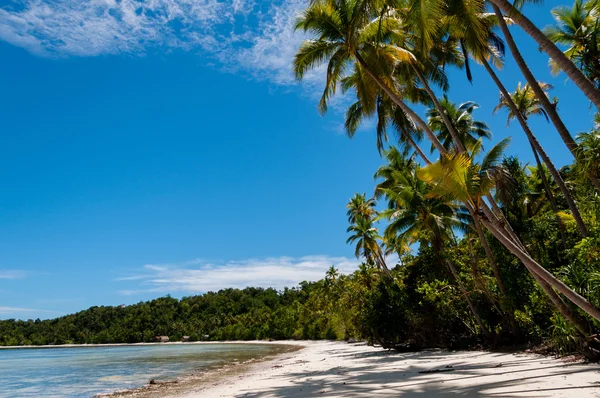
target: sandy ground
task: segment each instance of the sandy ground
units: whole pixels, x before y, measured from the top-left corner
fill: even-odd
[[[513,354],[482,352],[470,352],[426,351],[414,353],[397,353],[363,345],[338,342],[292,342],[305,346],[302,350],[281,355],[275,359],[251,365],[242,372],[228,375],[219,380],[184,394],[172,395],[168,398],[231,397],[424,397],[449,396],[474,397],[600,397],[600,365],[592,365],[579,362],[569,363],[551,358],[528,354]],[[432,370],[436,371],[432,373],[419,373]]]

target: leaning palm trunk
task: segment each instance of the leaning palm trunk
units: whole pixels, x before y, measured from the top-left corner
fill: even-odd
[[[595,319],[600,320],[600,310],[587,301],[587,300],[572,290],[561,281],[556,278],[546,270],[529,255],[519,239],[514,236],[509,224],[506,229],[498,227],[497,223],[491,223],[488,221],[481,220],[485,227],[512,253],[520,259],[524,266],[541,277],[545,281],[563,294],[572,302]],[[373,80],[389,97],[394,103],[398,106],[416,123],[423,129],[430,140],[436,148],[442,154],[447,154],[447,152],[435,135],[423,120],[402,101],[391,88],[386,85],[379,77],[372,72],[368,65],[357,51],[355,54],[357,60]],[[487,62],[483,60],[486,68],[499,86],[503,88],[503,86]],[[494,217],[485,204],[482,208],[486,213]],[[504,232],[508,232],[511,238],[504,236]],[[466,203],[467,207],[472,209],[470,204]],[[495,221],[499,224],[499,220]]]
[[[427,165],[431,164],[431,162],[427,156],[418,145],[411,136],[409,132],[402,129],[400,133],[403,136],[406,141],[416,152],[422,159]]]
[[[577,159],[577,144],[559,116],[555,104],[552,104],[546,94],[542,89],[521,54],[508,27],[501,11],[494,3],[492,5],[499,24],[513,57],[535,95],[548,115],[550,119],[556,128],[563,141],[573,156]],[[592,176],[590,176],[590,180],[596,189],[600,191],[600,181]]]
[[[532,143],[530,143],[538,169],[538,173],[543,185],[550,204],[551,208],[554,213],[556,218],[559,231],[564,248],[567,249],[566,230],[564,224],[562,220],[558,214],[559,211],[557,206],[556,201],[552,192],[547,178],[536,150]]]
[[[522,262],[531,275],[537,282],[561,315],[575,326],[583,336],[587,336],[587,327],[580,317],[577,316],[564,302],[553,289],[550,284],[543,279],[524,262]],[[491,212],[484,203],[482,208],[488,220],[494,226],[501,231],[504,230],[507,236],[515,243],[519,250],[528,253],[520,239],[513,230],[502,212],[496,209],[496,213]],[[491,195],[488,198],[495,208],[495,203]]]
[[[512,100],[510,95],[489,64],[484,58],[482,61],[484,66],[500,90],[511,110],[514,114],[531,144],[539,154],[541,156],[564,196],[568,206],[576,222],[580,232],[583,237],[587,237],[588,233],[587,228],[581,216],[577,206],[572,196],[560,174],[547,154],[529,127],[525,119]]]
[[[431,88],[427,80],[423,75],[416,65],[411,64],[412,68],[419,79],[424,88],[431,100],[435,108],[449,132],[454,141],[456,146],[459,153],[464,152],[466,150],[459,135],[447,115],[446,112],[439,102],[435,94]]]
[[[581,90],[596,107],[600,110],[600,92],[596,89],[594,85],[570,59],[549,39],[544,35],[542,31],[538,28],[514,6],[506,0],[490,0],[491,3],[499,8],[503,13],[509,17],[525,31],[530,36],[536,41],[542,51],[546,52],[568,76]]]
[[[519,258],[524,265],[532,272],[536,274],[540,278],[551,286],[555,288],[572,302],[595,319],[600,320],[600,310],[594,306],[586,299],[574,291],[531,258],[530,255],[504,234],[503,230],[499,228],[488,220],[482,219],[484,225],[509,251]]]
[[[358,52],[356,52],[355,56],[357,60],[367,73],[372,80],[385,92],[392,101],[396,105],[415,123],[424,131],[428,138],[440,153],[446,153],[445,149],[439,140],[424,120],[409,107],[404,102],[397,94],[374,73],[366,62]]]
[[[542,106],[555,126],[562,139],[575,158],[576,155],[577,144],[565,126],[557,112],[554,104],[552,104],[544,91],[540,86],[537,80],[533,75],[517,46],[512,35],[509,30],[503,15],[499,8],[494,4],[492,4],[496,16],[501,29],[511,52],[519,68],[525,77],[529,85]]]
[[[560,297],[548,283],[542,279],[537,275],[537,274],[533,273],[531,274],[538,283],[562,316],[574,325],[577,330],[582,337],[586,337],[590,334],[587,326],[583,320],[574,313],[570,307],[566,305]]]
[[[372,253],[372,260],[375,265],[382,271],[387,278],[392,279],[393,279],[393,276],[392,276],[390,271],[386,264],[384,256],[380,249],[374,253]]]

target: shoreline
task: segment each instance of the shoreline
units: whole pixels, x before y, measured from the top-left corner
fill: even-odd
[[[225,341],[204,341],[184,342],[180,341],[174,342],[152,342],[130,343],[117,343],[95,344],[73,344],[51,345],[30,345],[8,346],[0,346],[0,350],[7,349],[41,349],[64,348],[76,348],[111,347],[117,347],[130,346],[134,347],[139,346],[152,346],[175,345],[217,344],[273,344],[273,345],[283,342],[281,341],[253,340],[229,340]],[[293,345],[294,340],[285,340],[286,344]]]
[[[187,394],[191,391],[201,391],[215,386],[227,381],[232,377],[245,373],[253,366],[259,365],[263,363],[284,358],[292,354],[305,348],[306,344],[293,344],[296,342],[287,340],[287,341],[270,342],[266,341],[238,341],[216,342],[206,342],[212,344],[244,344],[267,345],[274,345],[282,347],[281,352],[269,354],[241,362],[219,365],[199,372],[178,376],[173,380],[158,381],[154,384],[147,383],[140,387],[115,391],[108,393],[98,394],[92,397],[97,398],[122,397],[149,398],[160,398],[175,395]]]

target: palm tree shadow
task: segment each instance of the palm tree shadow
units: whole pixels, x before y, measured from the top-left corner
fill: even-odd
[[[396,355],[380,351],[373,353],[349,354],[360,361],[360,366],[335,366],[322,371],[293,371],[286,374],[270,377],[282,385],[256,391],[249,388],[237,396],[261,398],[272,397],[351,397],[394,396],[411,397],[458,396],[467,397],[492,396],[514,397],[537,392],[539,397],[548,396],[551,391],[559,391],[570,396],[580,396],[584,389],[600,389],[600,383],[587,383],[578,379],[578,385],[554,385],[555,381],[561,380],[568,376],[591,371],[591,367],[580,364],[565,364],[559,361],[548,361],[543,358],[517,358],[508,361],[498,362],[489,361],[481,364],[471,364],[467,353],[448,363],[448,355],[442,368],[436,368],[436,360],[442,356],[440,352],[427,352]],[[434,369],[453,370],[425,374],[420,372]],[[536,360],[542,366],[526,367]],[[404,361],[411,359],[410,364]],[[481,354],[473,353],[475,357]]]

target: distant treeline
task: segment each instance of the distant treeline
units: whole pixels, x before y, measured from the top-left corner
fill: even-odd
[[[172,342],[188,335],[192,341],[202,340],[311,338],[332,337],[327,335],[325,322],[313,318],[305,306],[312,292],[319,284],[303,283],[301,287],[279,291],[272,289],[252,288],[240,289],[224,289],[216,293],[210,292],[203,295],[183,298],[179,300],[168,296],[128,306],[95,306],[77,313],[50,320],[0,320],[0,345],[25,345],[98,343],[124,343],[153,342],[158,335],[168,336]]]
[[[288,339],[361,339],[391,347],[464,347],[468,346],[541,342],[545,339],[562,337],[551,305],[509,254],[500,255],[508,290],[512,293],[518,332],[505,324],[501,311],[489,304],[487,293],[476,286],[481,284],[472,278],[472,266],[468,242],[462,240],[447,253],[455,260],[457,270],[463,278],[470,296],[486,325],[493,325],[496,335],[492,340],[482,334],[450,272],[444,267],[433,249],[423,246],[417,255],[403,255],[401,264],[391,269],[391,278],[385,276],[375,266],[364,263],[351,275],[340,275],[333,266],[319,282],[301,282],[298,287],[280,291],[270,288],[225,289],[179,300],[168,296],[128,306],[100,306],[51,320],[0,320],[0,345],[20,345],[153,342],[156,336],[168,336],[171,341],[178,341],[188,335],[191,341],[215,340]],[[482,258],[480,274],[488,283],[492,277]],[[476,245],[472,250],[481,251]]]

